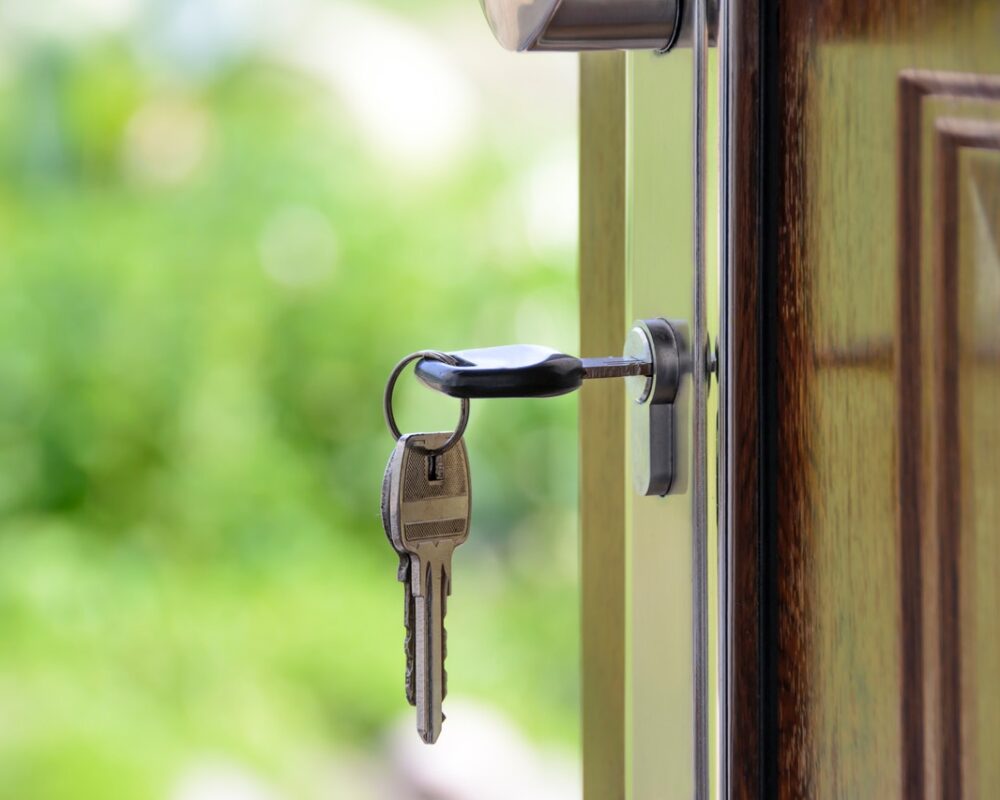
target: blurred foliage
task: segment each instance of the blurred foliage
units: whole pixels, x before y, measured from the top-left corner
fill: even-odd
[[[573,252],[537,253],[497,211],[499,198],[518,179],[519,159],[487,136],[458,169],[432,179],[397,176],[370,153],[328,87],[249,51],[197,80],[172,75],[116,34],[67,45],[38,38],[6,61],[0,88],[0,798],[160,797],[191,761],[221,755],[252,765],[295,796],[313,796],[309,776],[340,751],[376,747],[387,725],[409,710],[402,696],[402,592],[377,514],[379,481],[391,447],[379,405],[385,377],[397,358],[420,347],[456,348],[518,341],[526,331],[559,331],[561,347],[575,339]],[[449,610],[450,691],[494,702],[538,737],[574,743],[578,697],[575,567],[575,404],[564,400],[475,403],[469,437],[475,483],[473,536],[456,558],[455,595]],[[406,379],[396,400],[404,427],[447,428],[457,409]]]

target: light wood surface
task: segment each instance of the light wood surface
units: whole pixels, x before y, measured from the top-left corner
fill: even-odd
[[[582,651],[584,797],[588,800],[617,800],[625,797],[626,765],[625,738],[626,459],[625,398],[619,381],[589,381],[580,393]],[[580,277],[581,356],[594,357],[620,353],[626,329],[625,212],[626,115],[625,110],[625,56],[621,53],[597,53],[581,55],[580,154],[581,158]]]

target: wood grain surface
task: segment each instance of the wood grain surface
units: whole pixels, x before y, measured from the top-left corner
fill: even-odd
[[[720,446],[724,452],[720,512],[725,518],[720,525],[720,584],[723,588],[724,627],[720,649],[723,655],[722,753],[725,760],[723,793],[739,799],[764,796],[763,772],[762,642],[764,633],[761,575],[760,436],[759,396],[760,376],[760,204],[761,200],[760,79],[760,20],[757,0],[740,0],[725,7],[722,72],[722,100],[722,257],[725,261],[722,306],[729,311],[724,317],[720,353],[721,393]]]
[[[618,381],[589,381],[580,392],[582,649],[584,797],[588,800],[618,800],[626,795],[625,693],[626,573],[625,396]],[[621,352],[623,332],[627,330],[625,249],[626,87],[624,53],[602,53],[581,55],[580,286],[581,355],[588,358]]]
[[[933,146],[936,119],[983,117],[983,98],[942,96],[907,111],[908,76],[952,73],[979,87],[1000,72],[1000,8],[989,0],[854,3],[846,0],[760,0],[760,55],[748,55],[747,67],[761,69],[761,125],[746,137],[761,142],[761,183],[759,253],[759,575],[759,659],[746,652],[743,662],[760,671],[760,783],[763,797],[943,797],[999,795],[983,756],[998,749],[996,734],[982,741],[999,690],[984,679],[972,684],[971,660],[980,670],[992,664],[998,622],[982,608],[991,595],[979,565],[968,562],[966,542],[976,541],[981,560],[998,549],[995,509],[1000,466],[974,447],[967,455],[959,443],[993,439],[985,408],[995,398],[982,376],[993,345],[978,343],[979,367],[942,373],[961,353],[960,339],[941,339],[944,290],[962,293],[961,287],[933,283],[934,276],[976,274],[985,256],[969,256],[968,269],[935,269],[932,242],[944,206],[933,209]],[[734,693],[735,713],[753,719],[753,695]],[[964,410],[968,397],[976,398],[978,437]],[[964,409],[946,428],[942,408]],[[969,211],[954,211],[957,226],[968,225]],[[969,209],[963,187],[952,206]],[[976,635],[970,640],[965,622],[974,618]]]

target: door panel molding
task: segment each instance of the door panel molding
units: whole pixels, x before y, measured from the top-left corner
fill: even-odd
[[[940,117],[968,101],[1000,102],[1000,77],[978,74],[908,69],[900,72],[898,84],[898,115],[897,334],[898,494],[906,501],[898,503],[897,528],[901,595],[901,674],[904,789],[909,797],[938,794],[961,797],[962,777],[959,663],[960,644],[957,577],[960,547],[953,491],[948,477],[954,448],[930,442],[936,431],[954,445],[958,439],[945,433],[953,427],[947,411],[954,406],[955,377],[932,366],[934,345],[956,346],[950,314],[955,291],[943,269],[956,267],[958,202],[953,171],[958,147],[973,145],[977,123]],[[937,203],[932,217],[934,230],[924,231],[925,212],[932,199]],[[931,275],[926,246],[931,241],[940,249]],[[934,138],[928,178],[925,152],[928,138]],[[924,285],[931,290],[936,302],[924,297]],[[936,423],[930,405],[942,408]],[[936,199],[925,196],[936,185]]]
[[[970,337],[963,335],[971,315],[964,300],[975,291],[960,259],[961,196],[960,159],[964,151],[975,149],[1000,152],[1000,122],[943,117],[935,121],[935,167],[936,248],[933,283],[935,291],[935,425],[934,492],[936,499],[936,537],[938,549],[938,602],[940,694],[940,749],[942,794],[946,797],[981,796],[975,780],[978,765],[974,726],[967,725],[963,715],[976,700],[975,658],[976,640],[965,635],[966,610],[962,602],[974,581],[969,580],[974,538],[970,492],[967,453],[975,420],[965,413],[966,393],[974,387],[968,383],[978,367],[975,353],[969,358]]]

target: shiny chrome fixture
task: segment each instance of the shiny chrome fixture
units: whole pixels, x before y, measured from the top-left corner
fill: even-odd
[[[516,51],[653,50],[665,52],[676,46],[690,46],[692,24],[689,18],[693,3],[682,0],[480,0],[486,17],[496,38],[506,49]],[[708,0],[709,39],[713,41],[719,0]]]

